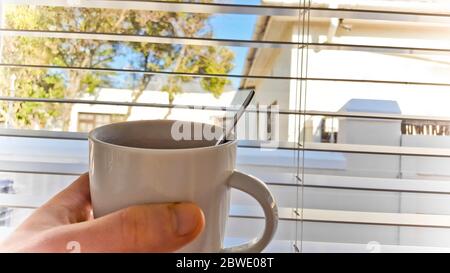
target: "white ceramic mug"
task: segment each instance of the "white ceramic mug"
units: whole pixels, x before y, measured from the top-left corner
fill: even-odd
[[[173,136],[173,125],[180,121],[156,120],[117,123],[100,127],[89,133],[90,157],[90,186],[94,217],[99,217],[117,210],[133,205],[149,203],[193,202],[199,205],[204,212],[206,225],[200,236],[181,250],[181,252],[261,252],[271,240],[276,230],[278,219],[277,207],[272,195],[264,183],[258,179],[235,170],[237,141],[230,141],[222,145],[214,146],[215,140],[187,140],[177,141]],[[223,249],[223,243],[230,202],[230,186],[252,195],[262,207],[265,215],[265,229],[261,237],[244,245]],[[184,122],[183,126],[199,126],[210,130],[218,130],[218,127],[204,124]]]

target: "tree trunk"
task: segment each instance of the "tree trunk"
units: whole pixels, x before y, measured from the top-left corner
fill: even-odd
[[[64,105],[66,106],[63,106],[63,111],[62,109],[61,117],[63,124],[63,131],[68,131],[70,126],[71,115],[72,105],[67,105],[69,106]]]
[[[172,114],[173,104],[174,98],[171,96],[169,96],[169,107],[167,112],[165,116],[164,115],[164,119],[168,119],[171,114]]]
[[[69,82],[69,86],[65,95],[65,98],[73,99],[78,97],[81,90],[81,81],[86,72],[72,71],[70,77]],[[71,117],[71,112],[73,104],[68,104],[63,106],[62,115],[63,131],[68,131],[69,129]],[[88,54],[81,63],[80,67],[91,66],[92,64],[92,55]]]
[[[143,79],[141,83],[138,88],[133,92],[132,99],[131,103],[136,103],[140,98],[151,79],[152,76],[144,75]],[[173,71],[176,72],[178,71],[181,65],[182,61],[186,54],[187,49],[186,46],[183,46],[180,51],[176,60],[173,67]],[[172,20],[170,22],[179,36],[183,36],[183,32],[177,23]],[[133,106],[129,106],[125,117],[127,121],[131,115],[132,107]],[[172,107],[169,107],[168,111],[163,119],[167,119],[171,115],[172,111]],[[169,105],[172,106],[174,98],[169,94]],[[148,56],[145,56],[145,62],[144,66],[147,70],[148,62]]]
[[[67,90],[66,95],[65,93],[65,98],[70,98],[68,99],[76,98],[76,96],[79,92],[81,87],[81,82],[83,75],[83,73],[77,72],[71,72],[74,73],[70,78],[69,82],[69,86],[70,86]],[[62,106],[62,111],[61,115],[63,131],[68,131],[69,129],[71,117],[71,112],[73,104],[66,104]]]
[[[139,99],[145,90],[149,83],[151,79],[151,76],[145,75],[144,75],[142,80],[138,87],[138,88],[133,91],[131,103],[136,103]],[[134,106],[128,106],[127,112],[125,116],[125,120],[128,120],[131,114],[132,108]]]

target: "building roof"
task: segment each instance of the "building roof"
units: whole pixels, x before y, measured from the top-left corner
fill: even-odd
[[[340,112],[361,112],[374,113],[397,114],[401,114],[401,110],[397,101],[387,100],[360,99],[350,99],[340,110]]]
[[[255,24],[254,31],[252,36],[252,40],[258,41],[261,40],[264,35],[267,28],[270,18],[270,16],[260,16]],[[257,48],[250,48],[245,61],[243,71],[243,75],[249,75],[251,71],[254,60],[256,58]],[[247,79],[243,78],[241,81],[240,85],[240,89],[248,88],[248,86],[246,86]]]
[[[450,15],[450,1],[446,0],[367,0],[363,1],[357,0],[311,0],[311,7],[324,8],[334,8],[356,10],[369,10],[397,12],[414,12],[420,14],[424,13],[443,14]],[[269,27],[269,22],[276,17],[270,16],[261,16],[258,20],[255,26],[252,39],[256,41],[262,40],[266,33]],[[243,70],[243,75],[250,75],[256,58],[257,58],[258,48],[250,48],[247,54]],[[299,0],[261,0],[261,5],[286,6],[299,6]],[[248,86],[248,79],[242,78],[240,85],[241,89],[250,88],[253,86]],[[417,22],[420,22],[419,17],[416,17]],[[294,20],[298,18],[297,16]]]
[[[450,11],[450,4],[448,0],[363,0],[365,1],[357,0],[311,0],[311,7],[322,7],[348,9],[373,10],[386,10],[391,11],[414,12],[418,12],[422,13],[426,12],[433,13],[444,13]],[[262,4],[267,5],[297,6],[299,6],[299,0],[261,0]]]

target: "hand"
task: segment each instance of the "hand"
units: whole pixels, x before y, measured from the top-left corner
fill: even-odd
[[[93,220],[91,205],[88,174],[83,174],[71,185],[34,212],[15,232],[0,245],[0,252],[69,252],[73,246],[81,252],[168,252],[175,251],[193,240],[204,229],[204,217],[202,211],[195,205],[190,203],[168,204],[154,204],[133,206]]]

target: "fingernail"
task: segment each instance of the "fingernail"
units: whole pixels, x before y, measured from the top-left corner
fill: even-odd
[[[193,204],[185,203],[180,204],[174,204],[173,209],[175,216],[175,228],[178,236],[184,236],[189,234],[193,232],[198,228],[201,223],[203,217],[202,213],[198,207]]]

